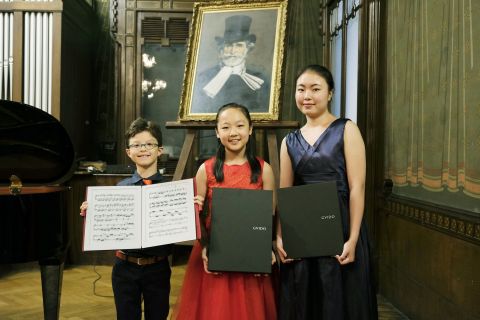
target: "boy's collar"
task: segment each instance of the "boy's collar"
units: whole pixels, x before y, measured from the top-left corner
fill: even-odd
[[[153,175],[152,176],[143,178],[139,175],[137,171],[136,170],[132,176],[132,182],[135,183],[136,183],[144,179],[148,179],[154,181],[154,182],[158,181],[162,181],[163,180],[163,176],[159,173],[158,172]]]

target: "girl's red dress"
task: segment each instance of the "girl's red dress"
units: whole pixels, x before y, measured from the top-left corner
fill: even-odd
[[[275,297],[270,276],[257,276],[247,273],[225,272],[220,275],[207,274],[204,270],[201,255],[201,246],[197,241],[192,250],[188,263],[182,290],[177,302],[177,307],[171,319],[186,320],[200,320],[204,319],[213,320],[257,320],[277,319]],[[219,187],[226,188],[263,189],[261,174],[256,184],[250,184],[250,167],[247,161],[244,165],[224,165],[224,182],[218,183],[215,179],[213,172],[213,166],[215,159],[211,158],[204,163],[207,175],[207,198],[210,206],[212,197],[212,188]],[[206,222],[207,230],[210,230],[210,215]],[[259,158],[263,172],[264,161]],[[238,246],[243,242],[239,238]]]

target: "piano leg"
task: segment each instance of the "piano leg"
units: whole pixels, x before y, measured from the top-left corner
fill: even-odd
[[[56,265],[40,265],[42,285],[43,304],[44,312],[44,320],[59,320],[60,303],[62,283],[63,275],[64,263]]]

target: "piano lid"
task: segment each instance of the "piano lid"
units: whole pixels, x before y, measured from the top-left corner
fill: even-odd
[[[0,185],[10,184],[10,176],[15,175],[21,179],[24,185],[55,185],[65,181],[73,174],[75,162],[75,154],[73,145],[67,132],[58,120],[46,112],[31,106],[12,101],[0,100]]]

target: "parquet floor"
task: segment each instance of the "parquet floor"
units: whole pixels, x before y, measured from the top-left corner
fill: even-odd
[[[64,269],[61,303],[60,320],[82,320],[115,319],[115,312],[111,286],[111,266],[101,266],[84,265],[80,266],[68,266]],[[43,319],[40,271],[36,263],[0,266],[0,320]],[[379,295],[379,320],[403,320],[407,319],[387,301]],[[185,271],[185,263],[173,267],[172,275],[171,306],[175,303],[179,292]]]

